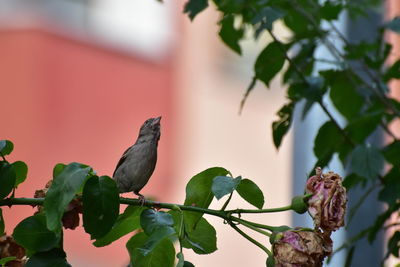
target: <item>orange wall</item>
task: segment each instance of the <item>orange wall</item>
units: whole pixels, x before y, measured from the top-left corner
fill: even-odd
[[[31,197],[36,189],[42,188],[51,177],[53,166],[59,162],[66,163],[76,161],[91,165],[99,175],[111,175],[117,162],[123,151],[135,141],[141,123],[149,117],[162,115],[162,133],[159,148],[159,159],[155,173],[150,183],[142,192],[165,200],[169,189],[167,177],[171,177],[171,156],[172,151],[170,127],[172,118],[172,69],[168,59],[161,62],[152,62],[132,55],[120,53],[85,42],[44,31],[32,29],[0,31],[0,96],[1,110],[0,139],[9,139],[14,142],[15,149],[9,161],[24,160],[28,165],[29,169],[27,181],[17,189],[16,197]],[[126,238],[122,241],[107,248],[99,249],[92,246],[88,235],[84,235],[81,227],[74,231],[67,230],[65,236],[68,259],[73,266],[117,266],[123,266],[127,263],[128,257],[125,247]],[[22,207],[4,208],[6,227],[9,234],[17,223],[34,212],[32,207]]]

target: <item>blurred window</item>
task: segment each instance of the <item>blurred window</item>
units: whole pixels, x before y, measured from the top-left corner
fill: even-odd
[[[128,51],[137,52],[149,57],[158,58],[166,53],[169,49],[174,38],[174,21],[173,11],[178,8],[172,3],[161,3],[155,0],[0,0],[0,24],[2,27],[17,26],[25,26],[29,27],[32,23],[32,19],[37,19],[40,23],[47,22],[47,27],[58,28],[62,27],[73,33],[80,34],[110,46]]]

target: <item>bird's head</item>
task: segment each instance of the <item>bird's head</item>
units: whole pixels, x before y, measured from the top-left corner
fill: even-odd
[[[158,141],[160,137],[160,124],[161,116],[159,116],[159,117],[147,119],[140,128],[139,137],[138,139],[142,141]]]

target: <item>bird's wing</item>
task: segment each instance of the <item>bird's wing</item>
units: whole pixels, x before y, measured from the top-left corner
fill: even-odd
[[[114,177],[117,170],[123,163],[126,160],[128,152],[131,148],[130,146],[123,154],[119,161],[118,162],[116,167],[113,173],[113,177]]]

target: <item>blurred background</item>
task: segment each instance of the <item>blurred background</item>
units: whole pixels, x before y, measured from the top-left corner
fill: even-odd
[[[271,124],[277,111],[285,101],[284,90],[278,77],[268,90],[261,85],[255,88],[249,98],[241,115],[238,114],[240,102],[251,79],[255,57],[269,40],[265,37],[256,43],[250,40],[242,43],[243,56],[239,57],[222,44],[218,36],[218,16],[213,7],[198,15],[192,24],[183,12],[183,2],[176,0],[165,2],[132,0],[0,0],[0,82],[2,126],[0,139],[10,139],[16,147],[9,161],[24,160],[29,166],[28,178],[17,190],[16,197],[30,197],[52,177],[52,169],[55,164],[75,161],[91,165],[101,175],[111,175],[123,151],[135,141],[141,124],[148,118],[161,115],[162,132],[159,147],[159,159],[154,175],[142,193],[161,201],[183,203],[185,196],[185,185],[193,175],[207,168],[215,166],[225,167],[236,176],[241,175],[256,182],[264,192],[267,208],[289,205],[292,195],[302,193],[307,174],[314,164],[312,144],[316,129],[325,119],[318,110],[313,110],[308,120],[302,121],[296,118],[293,129],[285,139],[278,152],[272,144]],[[219,250],[210,255],[200,256],[186,251],[184,256],[196,266],[265,266],[266,255],[217,219],[206,217],[216,227]],[[129,235],[105,248],[96,248],[81,226],[73,231],[66,229],[64,239],[68,260],[74,267],[97,266],[125,266],[130,261],[125,245]],[[306,216],[293,216],[288,212],[254,217],[258,222],[273,225],[312,225]],[[4,208],[7,233],[11,233],[16,224],[34,212],[33,207]],[[382,253],[378,241],[375,247],[365,246],[373,254],[364,253],[363,259],[370,263]],[[396,1],[387,1],[388,18],[400,13]],[[239,199],[231,202],[230,207],[251,207]],[[276,30],[282,38],[290,34],[277,22]],[[343,266],[343,256],[336,256],[330,266]],[[344,17],[339,24],[346,33],[352,29]],[[331,169],[343,175],[342,167],[332,163]],[[383,15],[383,8],[376,11],[376,24]],[[335,238],[342,241],[347,234],[339,231]],[[222,206],[222,200],[211,205],[216,208]],[[268,240],[259,240],[268,245]]]

